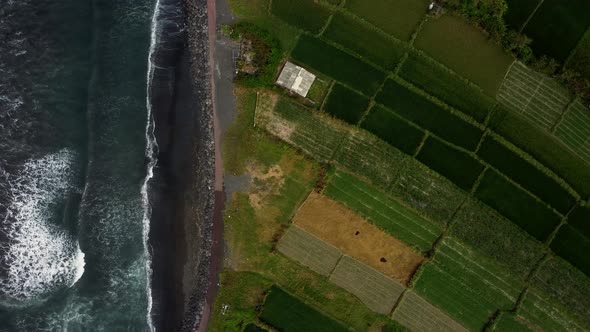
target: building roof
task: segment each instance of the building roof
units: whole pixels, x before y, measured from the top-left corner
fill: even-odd
[[[306,98],[306,96],[312,85],[316,77],[316,76],[303,68],[294,64],[290,62],[286,62],[276,82],[280,86],[284,87]]]

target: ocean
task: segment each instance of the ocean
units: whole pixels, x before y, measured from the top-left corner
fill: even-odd
[[[174,69],[178,51],[185,43],[185,18],[182,0],[0,0],[0,331],[148,331],[154,329],[153,317],[159,308],[152,295],[152,247],[149,240],[154,193],[151,182],[158,165],[159,147],[155,136],[154,107],[174,98]]]

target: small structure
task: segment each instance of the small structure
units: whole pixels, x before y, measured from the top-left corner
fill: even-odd
[[[303,68],[294,64],[290,62],[286,62],[276,82],[280,86],[294,92],[305,98],[312,85],[315,80],[316,76]]]

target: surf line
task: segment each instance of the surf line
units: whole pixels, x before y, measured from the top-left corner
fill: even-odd
[[[146,107],[147,105],[147,120],[145,136],[146,136],[146,148],[145,155],[148,161],[147,169],[147,173],[142,186],[141,191],[144,214],[143,217],[143,243],[146,260],[145,264],[146,272],[147,314],[147,322],[150,331],[155,331],[151,314],[153,302],[152,296],[151,281],[152,276],[151,257],[149,245],[149,238],[150,224],[152,209],[149,199],[148,190],[149,181],[153,178],[154,173],[153,170],[157,163],[156,155],[158,150],[158,146],[155,134],[155,122],[152,111],[151,90],[154,74],[155,66],[152,58],[158,43],[158,33],[160,26],[158,21],[158,17],[160,9],[160,0],[157,0],[155,6],[151,22],[151,35],[149,52],[148,57],[147,90]]]

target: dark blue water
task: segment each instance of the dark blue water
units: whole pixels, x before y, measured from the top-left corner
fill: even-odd
[[[183,14],[179,0],[160,4],[155,16],[156,1],[137,0],[0,0],[0,331],[145,331],[151,328],[151,257],[147,242],[151,209],[147,199],[152,170],[156,163],[157,146],[153,136],[153,79],[166,91],[166,77],[153,77],[162,72],[154,69],[165,63],[169,40],[177,38],[183,32]]]

